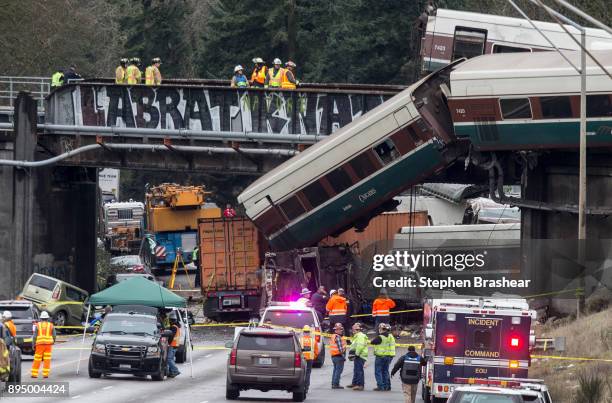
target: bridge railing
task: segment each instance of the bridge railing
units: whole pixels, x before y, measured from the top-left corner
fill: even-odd
[[[36,99],[40,110],[44,109],[44,99],[49,94],[51,81],[49,77],[5,76],[0,76],[0,108],[7,109],[12,108],[19,92],[22,91],[28,91],[34,99]]]

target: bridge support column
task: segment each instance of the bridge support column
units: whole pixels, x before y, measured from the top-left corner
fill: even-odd
[[[97,194],[96,168],[70,167],[19,168],[3,166],[0,170],[0,287],[0,299],[14,298],[21,290],[25,282],[34,271],[66,280],[90,291],[94,291],[95,279]],[[27,93],[21,93],[15,103],[15,129],[0,136],[0,158],[31,161],[37,160],[37,104]],[[47,152],[38,159],[49,158]]]

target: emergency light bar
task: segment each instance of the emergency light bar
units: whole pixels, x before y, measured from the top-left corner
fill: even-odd
[[[520,382],[503,380],[492,379],[474,378],[454,378],[454,383],[459,384],[480,385],[491,386],[506,387],[510,388],[517,387],[521,387]]]

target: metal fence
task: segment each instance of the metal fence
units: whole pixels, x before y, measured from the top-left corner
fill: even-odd
[[[51,81],[49,77],[26,77],[0,76],[0,108],[12,108],[19,92],[22,91],[28,91],[33,98],[37,100],[39,110],[44,108],[44,99],[49,94]]]

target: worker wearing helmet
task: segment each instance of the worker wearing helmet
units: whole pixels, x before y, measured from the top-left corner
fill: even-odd
[[[145,85],[152,85],[156,86],[161,84],[162,80],[161,74],[159,68],[161,65],[161,59],[158,57],[152,59],[152,64],[146,68],[145,73]]]
[[[12,319],[12,313],[9,311],[4,311],[2,315],[2,322],[7,329],[8,329],[10,334],[14,339],[16,336],[16,327]]]
[[[286,89],[295,89],[298,83],[295,77],[295,71],[296,65],[293,61],[288,61],[285,65],[286,67],[283,72],[281,79],[281,88]]]
[[[368,357],[368,347],[369,341],[366,335],[362,331],[362,325],[358,322],[352,326],[353,337],[348,357],[350,360],[354,362],[353,376],[351,384],[346,387],[351,388],[356,391],[363,391],[365,382],[364,367]]]
[[[337,293],[333,294],[329,299],[326,305],[326,310],[328,311],[330,323],[340,323],[346,328],[348,324],[348,301],[344,295],[344,290],[340,288]]]
[[[234,69],[234,74],[231,80],[231,87],[234,88],[244,88],[249,87],[249,83],[246,76],[245,76],[243,72],[243,68],[241,65],[237,65]]]
[[[378,386],[373,391],[387,391],[391,390],[390,376],[389,369],[392,360],[395,355],[395,337],[390,333],[391,327],[388,323],[380,323],[378,329],[379,335],[374,338],[370,343],[374,345],[375,365],[375,378]]]
[[[140,84],[142,79],[142,73],[139,67],[140,63],[140,58],[134,57],[129,60],[129,64],[126,71],[127,73],[127,84],[132,85],[136,84]]]
[[[304,388],[306,394],[309,389],[311,372],[313,363],[313,361],[316,357],[316,345],[315,338],[311,331],[311,326],[305,325],[302,330],[301,344],[304,358],[306,360],[307,364],[305,376],[305,381]]]
[[[300,294],[300,298],[296,302],[305,306],[312,306],[310,299],[311,297],[311,291],[307,288],[303,288]]]
[[[127,82],[127,69],[128,59],[126,58],[121,58],[120,61],[120,65],[116,68],[115,75],[115,83],[118,84],[126,84]]]
[[[173,378],[181,374],[175,362],[176,358],[176,352],[179,346],[181,334],[180,324],[178,320],[177,313],[173,310],[169,315],[170,326],[169,330],[174,334],[168,340],[168,352],[167,367],[168,377]]]
[[[262,88],[264,87],[267,74],[267,67],[265,64],[263,58],[257,57],[252,60],[255,65],[253,71],[251,75],[250,85],[254,87],[258,87]]]
[[[266,76],[264,87],[267,88],[281,88],[282,78],[284,74],[284,68],[282,68],[282,61],[278,58],[274,58],[274,66],[270,69],[268,69],[268,73]]]
[[[37,378],[41,361],[43,364],[43,378],[48,378],[50,373],[51,365],[51,361],[52,347],[56,339],[56,332],[53,324],[47,311],[43,311],[40,315],[40,321],[34,326],[33,343],[35,350],[34,358],[31,370],[31,378]]]
[[[372,316],[374,319],[376,328],[378,328],[381,323],[390,323],[390,317],[391,309],[395,308],[396,304],[392,299],[390,299],[386,290],[382,289],[378,298],[375,299],[372,305]]]
[[[333,328],[333,333],[330,339],[330,353],[333,364],[332,381],[332,389],[344,389],[340,384],[340,380],[344,367],[346,348],[346,340],[342,337],[344,332],[344,328],[341,323],[336,323]]]

